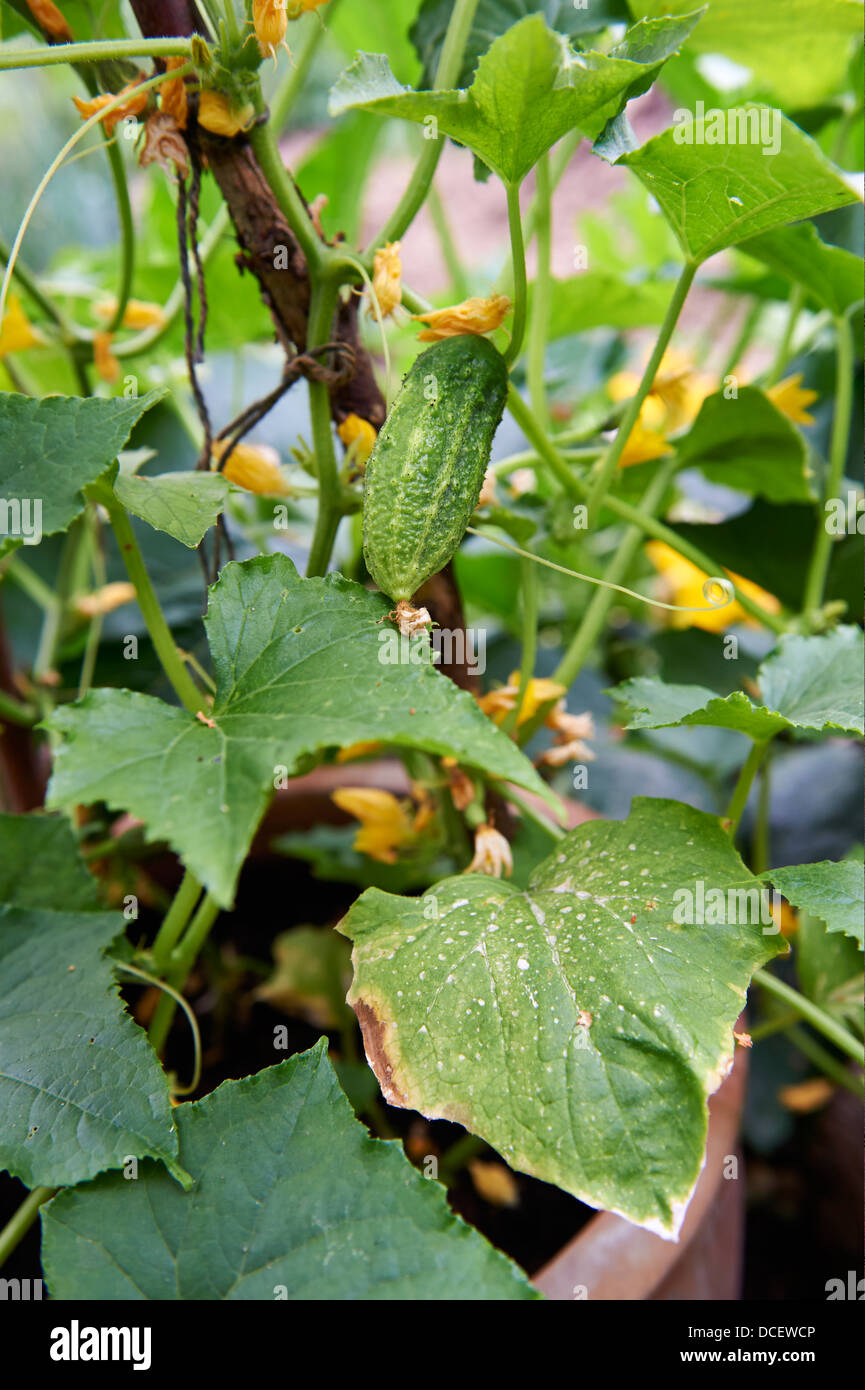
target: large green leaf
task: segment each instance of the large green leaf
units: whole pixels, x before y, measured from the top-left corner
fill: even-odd
[[[22,544],[23,538],[12,529],[18,524],[11,513],[7,514],[9,504],[17,503],[23,518],[29,509],[32,523],[36,503],[41,508],[41,524],[35,543],[43,536],[65,530],[84,507],[83,488],[96,480],[122,449],[139,418],[164,395],[164,391],[152,391],[139,398],[104,399],[54,396],[38,399],[15,393],[0,392],[0,496],[7,505],[0,520],[6,522],[0,535],[0,555]]]
[[[165,532],[190,548],[196,547],[222,511],[230,484],[220,472],[193,471],[169,473],[155,476],[120,473],[114,482],[114,491],[126,509],[147,522],[156,529]]]
[[[202,1100],[176,1109],[182,1161],[197,1182],[194,1191],[185,1195],[156,1165],[147,1164],[133,1184],[113,1175],[60,1195],[43,1211],[43,1263],[52,1298],[96,1300],[505,1300],[537,1297],[520,1270],[449,1210],[443,1188],[419,1175],[396,1144],[370,1138],[341,1091],[321,1040],[313,1049],[241,1081],[228,1081]]]
[[[851,40],[862,32],[862,7],[858,0],[763,0],[759,5],[750,0],[709,0],[708,12],[688,45],[692,52],[720,53],[751,69],[762,85],[789,107],[813,105],[825,97],[834,97],[843,85]],[[680,13],[689,9],[693,0],[630,0],[633,16]]]
[[[707,120],[695,120],[689,130],[694,143],[678,143],[684,126],[672,127],[618,161],[631,169],[655,198],[690,260],[701,262],[726,247],[797,220],[809,218],[857,200],[816,144],[778,111],[754,107],[753,111],[777,123],[780,144],[776,154],[760,143],[706,144]]]
[[[861,629],[844,625],[825,635],[808,637],[786,634],[758,670],[758,683],[763,703],[755,704],[744,692],[736,691],[722,698],[706,687],[668,684],[655,677],[636,677],[621,684],[609,692],[629,711],[628,729],[671,727],[681,725],[704,725],[734,729],[760,741],[782,732],[795,729],[816,733],[863,733],[863,642]]]
[[[842,315],[863,298],[863,259],[844,248],[823,243],[812,223],[805,223],[765,233],[741,243],[737,249],[756,259],[786,278],[796,281],[824,308],[837,316]]]
[[[829,932],[842,932],[856,941],[861,951],[865,946],[865,887],[862,864],[847,860],[835,862],[827,861],[773,869],[762,875],[793,905],[821,919]]]
[[[599,327],[631,328],[657,325],[662,322],[668,306],[671,293],[669,286],[659,281],[634,283],[610,270],[590,270],[566,280],[553,280],[548,335],[550,340]],[[529,299],[529,311],[531,315],[532,287]]]
[[[519,184],[540,157],[568,131],[590,119],[614,115],[630,97],[646,89],[662,65],[689,33],[699,15],[636,25],[613,55],[572,52],[563,36],[549,29],[540,15],[528,16],[499,37],[480,61],[471,87],[464,91],[413,91],[398,84],[384,55],[361,53],[332,89],[329,108],[332,116],[357,107],[423,124],[435,117],[439,130],[469,147],[506,182]]]
[[[177,1140],[166,1078],[144,1033],[125,1012],[105,950],[124,926],[119,913],[49,911],[44,909],[3,907],[0,916],[0,1163],[30,1186],[75,1184],[110,1168],[121,1167],[128,1156],[161,1158],[176,1173]]]
[[[597,822],[570,832],[532,875],[527,892],[477,874],[445,879],[423,898],[396,898],[372,888],[363,894],[339,928],[353,940],[354,982],[349,997],[363,1027],[367,1056],[390,1103],[461,1123],[495,1147],[511,1165],[670,1238],[676,1236],[702,1164],[706,1130],[706,1099],[719,1085],[732,1062],[732,1033],[753,970],[780,948],[756,921],[740,924],[738,907],[721,926],[701,922],[699,888],[750,893],[753,918],[759,919],[758,887],[715,818],[676,802],[638,798],[625,822]],[[691,895],[693,924],[678,908]]]
[[[287,557],[276,555],[227,565],[212,593],[206,623],[218,688],[208,726],[193,715],[147,695],[119,690],[93,691],[81,702],[58,709],[49,723],[66,737],[57,751],[49,802],[58,807],[103,800],[143,819],[152,838],[166,839],[224,907],[232,903],[236,879],[281,767],[293,774],[304,756],[374,738],[457,758],[461,764],[554,798],[523,754],[482,714],[474,700],[434,668],[427,643],[413,649],[418,660],[388,664],[382,639],[396,634],[382,625],[389,603],[335,573],[323,579],[301,579]]]
[[[61,908],[66,911],[83,911],[99,906],[96,878],[90,874],[82,858],[70,822],[62,816],[36,814],[18,815],[0,815],[0,902],[22,908]]]
[[[727,399],[721,391],[705,399],[695,421],[688,433],[675,443],[680,464],[698,468],[711,480],[743,492],[781,502],[809,501],[812,497],[807,449],[802,434],[760,389],[745,386],[739,388],[736,398]]]

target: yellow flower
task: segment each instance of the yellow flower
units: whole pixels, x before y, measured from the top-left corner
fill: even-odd
[[[709,576],[662,541],[652,540],[645,547],[648,557],[665,582],[668,601],[690,608],[704,608],[707,602],[702,588]],[[760,625],[735,600],[727,605],[702,612],[678,612],[671,614],[670,620],[673,627],[682,628],[694,626],[710,632],[726,631],[731,626],[738,623],[754,626]],[[777,599],[754,583],[730,571],[725,571],[733,582],[747,595],[773,613],[780,613],[781,605]]]
[[[279,455],[271,447],[240,442],[233,448],[222,472],[228,481],[248,491],[261,495],[288,495],[288,486],[279,462]],[[214,458],[220,460],[229,448],[229,441],[222,440],[213,442],[212,451]]]
[[[122,321],[122,327],[137,330],[152,327],[161,327],[165,322],[165,315],[162,307],[154,303],[130,299],[126,306]],[[117,298],[111,297],[93,306],[94,315],[109,323],[113,319],[117,306]]]
[[[513,861],[510,845],[504,836],[488,824],[482,824],[475,833],[474,857],[465,872],[475,872],[488,874],[496,877],[511,876],[513,869]]]
[[[383,746],[380,740],[368,740],[355,743],[339,750],[336,756],[336,763],[347,763],[379,752]]]
[[[712,378],[696,373],[688,357],[675,349],[668,349],[661,361],[650,391],[641,406],[637,421],[625,445],[619,467],[626,467],[668,455],[672,452],[667,436],[693,421],[706,397],[712,390]],[[623,371],[610,378],[607,384],[607,393],[614,402],[628,400],[636,394],[641,377],[630,371]]]
[[[628,438],[619,461],[619,466],[623,468],[662,457],[672,453],[672,448],[661,431],[646,428],[638,419]]]
[[[395,863],[398,849],[412,840],[414,833],[409,801],[399,799],[389,792],[376,788],[339,788],[330,795],[335,804],[355,817],[361,824],[353,843],[356,850],[384,863]]]
[[[270,56],[276,59],[276,50],[284,41],[287,29],[286,0],[252,0],[252,12],[255,34],[262,57]]]
[[[809,425],[815,423],[815,417],[808,412],[807,407],[813,404],[818,398],[818,393],[811,389],[802,387],[803,373],[797,373],[768,388],[765,393],[777,408],[796,424]]]
[[[129,117],[137,117],[147,104],[150,96],[149,90],[142,93],[136,93],[137,83],[129,83],[117,95],[129,94],[128,99],[122,104],[113,108],[100,118],[108,136],[112,134],[117,123]],[[103,94],[86,101],[74,95],[72,99],[83,120],[89,119],[111,103],[116,98],[110,94]]]
[[[21,307],[20,298],[16,295],[9,295],[7,309],[0,327],[0,360],[9,353],[26,350],[42,344],[44,340],[38,332],[30,323]]]
[[[102,616],[135,599],[137,594],[134,585],[127,581],[117,581],[106,585],[93,593],[79,596],[75,601],[74,607],[82,616],[91,617]]]
[[[540,706],[552,700],[557,700],[566,694],[566,688],[557,682],[544,678],[532,678],[527,685],[517,721],[518,726],[533,718]],[[501,725],[509,711],[515,707],[519,691],[520,675],[519,670],[511,673],[508,684],[479,698],[478,702],[481,708],[496,724]]]
[[[400,304],[402,300],[400,242],[387,244],[376,252],[374,258],[372,284],[381,317],[386,319]],[[371,302],[369,312],[374,312]]]
[[[419,340],[432,342],[449,337],[465,334],[484,334],[499,328],[511,308],[511,302],[507,295],[495,293],[488,298],[472,297],[455,306],[451,306],[418,315],[413,315],[411,319],[428,324],[427,329],[419,334]]]
[[[50,0],[27,0],[28,7],[42,30],[58,41],[63,42],[69,42],[73,41],[73,36],[62,14],[56,5]]]
[[[111,351],[113,336],[110,332],[101,331],[95,333],[93,342],[94,358],[94,365],[98,376],[107,383],[112,384],[118,380],[121,373],[120,363]]]
[[[174,77],[159,85],[161,111],[173,117],[178,130],[184,130],[187,124],[188,104],[187,88],[183,77]],[[170,72],[184,65],[186,59],[182,57],[169,57],[166,61],[166,70]]]
[[[210,132],[228,139],[249,128],[254,121],[255,113],[252,103],[247,103],[242,107],[234,108],[223,93],[213,90],[202,90],[199,95],[198,124]]]
[[[376,440],[377,434],[375,429],[371,423],[355,414],[349,414],[338,427],[338,434],[347,451],[352,452],[353,459],[361,466],[366,464]]]

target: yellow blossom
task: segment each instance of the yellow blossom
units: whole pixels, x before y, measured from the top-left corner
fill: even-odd
[[[642,405],[636,422],[622,453],[619,467],[625,467],[662,457],[673,452],[666,437],[693,421],[706,397],[712,390],[711,377],[696,373],[689,357],[672,347],[664,354],[651,388]],[[632,371],[621,371],[607,381],[607,394],[615,403],[631,399],[639,389],[640,377]]]
[[[252,13],[255,35],[262,56],[276,58],[276,50],[284,42],[287,28],[286,0],[252,0]]]
[[[402,299],[400,242],[388,243],[374,254],[372,284],[381,317],[386,319],[400,304]],[[374,311],[371,303],[369,313]]]
[[[517,722],[518,726],[532,719],[542,705],[552,700],[557,700],[566,694],[566,688],[557,682],[544,678],[531,678],[524,694]],[[511,673],[507,685],[478,698],[478,702],[483,712],[493,719],[496,724],[501,725],[509,712],[515,707],[519,692],[520,676],[519,670]]]
[[[284,496],[288,494],[289,489],[279,461],[279,456],[275,450],[267,446],[240,442],[232,450],[222,471],[227,480],[237,486],[256,494]],[[229,441],[222,440],[213,442],[212,453],[218,462],[229,449]]]
[[[336,763],[348,763],[379,752],[383,746],[380,740],[361,741],[339,750],[336,756]]]
[[[484,334],[499,328],[511,308],[511,302],[507,295],[495,293],[488,298],[470,297],[460,304],[412,316],[413,320],[425,323],[428,327],[418,335],[420,341],[434,342],[448,337],[466,334]]]
[[[113,336],[110,332],[101,331],[95,333],[93,342],[94,364],[98,376],[104,381],[110,384],[114,383],[119,379],[121,372],[120,363],[111,351]]]
[[[520,1194],[517,1180],[511,1170],[502,1163],[477,1159],[472,1159],[468,1165],[473,1184],[479,1195],[493,1206],[511,1208],[519,1205]]]
[[[619,460],[619,466],[623,468],[666,456],[674,451],[661,431],[646,428],[638,418],[628,438]]]
[[[513,860],[510,846],[506,838],[489,824],[482,824],[475,833],[474,857],[465,872],[475,872],[487,874],[498,878],[503,876],[510,877],[513,870]]]
[[[187,124],[188,106],[188,95],[184,77],[173,77],[159,85],[161,111],[173,117],[178,130],[184,130]],[[184,65],[187,59],[177,56],[166,59],[166,71],[170,72]]]
[[[117,123],[129,117],[137,117],[146,106],[150,96],[149,90],[142,93],[136,91],[137,83],[129,83],[117,95],[129,94],[125,102],[109,111],[100,118],[108,136],[112,134]],[[88,100],[84,100],[74,95],[72,99],[83,120],[87,120],[108,106],[116,98],[110,94],[103,94]]]
[[[93,593],[79,596],[75,601],[74,607],[82,616],[91,617],[102,616],[135,599],[137,594],[134,585],[127,581],[118,581],[105,585]]]
[[[709,577],[706,573],[663,542],[652,540],[647,543],[645,548],[650,561],[665,581],[666,597],[669,601],[687,608],[704,608],[707,602],[703,587]],[[726,631],[734,624],[741,623],[751,626],[760,626],[755,618],[751,618],[736,600],[729,604],[701,612],[675,612],[670,615],[671,625],[678,628],[697,627],[710,632]],[[726,571],[730,579],[748,596],[774,614],[780,613],[781,606],[777,598],[750,581],[730,571]]]
[[[214,134],[227,138],[233,137],[249,128],[254,120],[255,112],[251,102],[241,107],[233,107],[228,99],[223,93],[213,90],[202,90],[199,95],[198,122],[203,128]]]
[[[122,320],[122,327],[137,330],[153,327],[161,327],[165,322],[164,310],[159,304],[130,299],[125,308]],[[117,299],[112,297],[93,306],[94,315],[109,323],[113,318],[117,308]]]
[[[818,399],[818,393],[811,389],[802,387],[803,373],[796,373],[766,390],[766,394],[776,407],[780,411],[796,424],[810,425],[815,423],[815,417],[810,414],[807,408]]]
[[[59,42],[71,42],[74,38],[64,17],[52,0],[27,0],[28,7],[42,30]]]
[[[379,788],[357,787],[338,789],[330,794],[335,804],[362,822],[354,840],[354,848],[379,862],[394,863],[397,857],[397,850],[413,839],[414,829],[410,812],[410,802],[398,799],[391,793]]]
[[[339,424],[337,432],[342,442],[351,453],[354,460],[358,465],[362,466],[366,464],[376,440],[377,434],[375,428],[370,422],[355,414],[350,414]]]
[[[30,323],[21,307],[20,298],[16,295],[10,295],[0,329],[0,359],[10,353],[24,350],[41,345],[44,341],[36,329]]]
[[[809,1114],[825,1106],[832,1098],[836,1089],[833,1083],[824,1076],[808,1078],[804,1081],[782,1087],[778,1092],[778,1098],[787,1109],[795,1113]]]

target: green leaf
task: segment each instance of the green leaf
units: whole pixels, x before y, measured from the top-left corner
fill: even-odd
[[[32,814],[24,815],[0,814],[0,902],[22,908],[62,908],[67,911],[85,911],[99,906],[97,881],[89,872],[80,854],[78,843],[70,823],[64,816]]]
[[[619,48],[622,57],[585,52],[575,55],[561,35],[549,29],[539,14],[527,16],[497,39],[480,61],[471,87],[464,91],[413,91],[398,84],[384,55],[361,53],[332,88],[329,109],[334,117],[349,109],[360,108],[421,123],[435,117],[439,130],[469,147],[506,182],[520,183],[539,158],[568,131],[594,117],[601,123],[622,108],[629,97],[645,90],[667,58],[687,36],[699,15],[688,15],[677,21],[661,20],[637,27],[633,47],[642,56],[632,59],[627,39]]]
[[[665,315],[671,294],[670,287],[658,281],[635,283],[609,270],[586,271],[567,280],[553,280],[548,336],[550,340],[599,327],[629,328],[660,325]],[[529,315],[532,303],[532,288],[529,299]]]
[[[822,920],[803,911],[799,918],[796,936],[796,970],[803,993],[832,1017],[853,1027],[861,1038],[863,1030],[863,961],[861,948],[848,936],[831,936]]]
[[[51,1296],[56,1299],[123,1300],[497,1300],[537,1298],[521,1271],[449,1210],[444,1190],[415,1171],[397,1144],[370,1138],[340,1089],[322,1039],[313,1049],[243,1080],[226,1082],[203,1100],[176,1108],[182,1161],[197,1182],[186,1195],[155,1165],[146,1164],[133,1184],[114,1174],[58,1196],[43,1211],[43,1261]]]
[[[156,529],[165,532],[190,548],[196,547],[222,511],[229,491],[229,483],[220,472],[189,471],[150,476],[119,473],[114,484],[115,494],[126,509],[147,522]]]
[[[618,161],[632,170],[657,201],[690,261],[700,262],[731,245],[792,222],[856,202],[856,198],[815,143],[779,112],[757,106],[739,109],[741,114],[768,120],[769,135],[776,121],[780,142],[777,154],[768,153],[771,146],[758,143],[702,143],[713,132],[709,118],[669,129]],[[678,143],[687,132],[695,143]]]
[[[823,243],[811,222],[790,227],[778,229],[747,240],[738,246],[738,250],[747,254],[781,275],[802,285],[818,304],[836,316],[842,316],[863,298],[863,259],[844,248]]]
[[[349,998],[363,1027],[367,1056],[390,1103],[463,1124],[496,1148],[511,1165],[669,1238],[675,1238],[702,1165],[706,1130],[706,1100],[727,1073],[732,1060],[732,1033],[752,971],[781,947],[757,923],[707,925],[699,920],[699,887],[748,893],[757,920],[759,888],[714,818],[677,802],[637,798],[624,822],[595,822],[570,832],[533,874],[527,892],[478,874],[446,879],[423,899],[395,898],[371,888],[360,898],[339,927],[353,940],[354,983]],[[693,925],[677,920],[689,895],[693,900]]]
[[[794,906],[819,918],[830,932],[841,932],[855,940],[862,951],[865,946],[865,890],[862,864],[847,860],[837,862],[829,861],[772,869],[763,875],[764,881],[770,882]]]
[[[255,997],[292,1016],[305,1019],[320,1029],[344,1028],[353,1022],[353,1016],[344,999],[352,977],[347,943],[328,928],[300,925],[279,934],[271,944],[275,965],[268,979],[255,990]]]
[[[759,668],[758,681],[763,703],[755,705],[744,692],[736,691],[722,698],[706,687],[668,684],[656,677],[637,677],[621,684],[608,693],[629,710],[628,729],[658,728],[682,725],[704,725],[734,729],[756,740],[768,739],[783,731],[794,729],[817,733],[863,733],[862,692],[863,639],[860,628],[843,625],[828,634],[808,637],[787,634]]]
[[[845,73],[851,40],[862,32],[862,5],[855,0],[765,0],[757,6],[750,0],[710,0],[707,14],[688,44],[691,52],[723,54],[752,71],[761,84],[789,107],[814,105],[824,97],[834,96],[846,86]],[[649,14],[675,14],[688,10],[694,0],[630,0],[634,17]]]
[[[7,504],[0,516],[0,556],[22,544],[38,544],[42,537],[65,530],[84,508],[83,487],[94,482],[115,459],[141,416],[166,393],[160,389],[138,398],[106,399],[54,396],[38,399],[20,394],[0,392],[0,497]]]
[[[0,1162],[29,1186],[75,1184],[108,1169],[122,1166],[128,1156],[160,1158],[178,1174],[176,1135],[166,1078],[144,1033],[126,1013],[105,951],[122,929],[122,918],[116,913],[90,912],[78,913],[4,907],[0,912]]]
[[[167,840],[223,907],[231,905],[238,874],[277,778],[297,772],[303,759],[327,749],[373,739],[456,757],[462,765],[540,793],[554,806],[556,801],[524,755],[482,714],[474,700],[434,668],[427,640],[411,647],[417,661],[389,664],[387,639],[399,646],[394,628],[383,628],[388,601],[333,573],[323,579],[301,579],[288,558],[276,555],[227,565],[212,592],[206,623],[217,684],[211,728],[193,715],[147,695],[119,690],[93,691],[81,702],[59,708],[48,722],[66,737],[56,754],[49,801],[60,807],[103,800],[144,820],[152,838]]]
[[[737,398],[727,399],[721,391],[705,399],[690,431],[675,443],[677,455],[682,466],[698,467],[709,480],[749,494],[763,496],[778,502],[810,501],[812,497],[807,447],[801,433],[760,389],[746,386],[738,388]]]

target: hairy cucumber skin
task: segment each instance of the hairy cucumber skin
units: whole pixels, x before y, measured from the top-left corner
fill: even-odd
[[[366,565],[377,586],[394,601],[408,600],[426,580],[449,561],[462,538],[479,497],[495,433],[503,413],[508,387],[508,371],[502,355],[485,337],[462,334],[434,344],[416,358],[392,406],[367,463],[363,509],[363,540]],[[435,379],[437,398],[429,399],[430,377]]]

